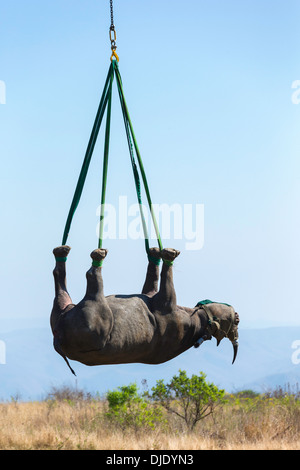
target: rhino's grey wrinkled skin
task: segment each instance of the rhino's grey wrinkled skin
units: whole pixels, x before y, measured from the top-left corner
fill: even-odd
[[[80,303],[74,305],[67,291],[65,262],[60,259],[68,255],[71,248],[64,246],[52,250],[57,260],[53,273],[55,282],[55,296],[51,319],[51,326],[54,337],[54,348],[67,361],[66,357],[90,366],[109,364],[135,363],[158,364],[170,360],[193,346],[201,338],[210,339],[213,332],[207,337],[209,318],[202,308],[187,308],[177,306],[175,289],[173,283],[173,267],[164,262],[161,272],[159,289],[158,290],[159,266],[149,260],[146,279],[141,295],[116,295],[105,297],[103,289],[102,267],[92,266],[87,273],[87,293]],[[155,248],[150,250],[153,257],[161,257],[172,262],[180,253],[172,249],[165,250],[161,253]],[[228,307],[217,304],[216,314],[225,321],[231,321]],[[97,249],[91,255],[92,259],[98,261],[106,257],[106,250]],[[238,314],[236,321],[231,327],[235,337],[237,337]]]

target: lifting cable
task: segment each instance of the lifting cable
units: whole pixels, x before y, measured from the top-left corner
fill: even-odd
[[[107,180],[110,136],[112,94],[113,81],[115,76],[122,111],[131,162],[142,223],[145,241],[145,247],[149,259],[157,264],[161,261],[152,257],[149,253],[149,239],[145,217],[142,204],[140,172],[144,187],[159,247],[161,251],[163,248],[158,226],[154,212],[148,184],[140,152],[137,143],[125,98],[121,77],[118,65],[119,58],[116,52],[116,32],[114,24],[113,7],[113,0],[110,1],[111,25],[109,31],[112,52],[110,65],[94,123],[75,191],[67,219],[63,235],[62,245],[66,244],[74,214],[78,206],[86,179],[89,167],[105,111],[106,109],[106,122],[103,165],[101,203],[99,235],[98,247],[102,249]],[[98,266],[102,266],[102,262],[96,262]],[[138,165],[136,164],[135,155],[136,154]]]

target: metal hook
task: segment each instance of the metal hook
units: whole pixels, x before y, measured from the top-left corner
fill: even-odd
[[[115,50],[116,49],[112,49],[111,61],[113,61],[114,56],[117,61],[118,62],[119,62],[119,58]]]

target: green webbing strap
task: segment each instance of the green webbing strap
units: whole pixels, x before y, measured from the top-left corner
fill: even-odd
[[[70,228],[74,214],[76,210],[80,200],[85,182],[91,159],[98,135],[107,103],[108,97],[108,89],[113,73],[113,62],[110,66],[98,109],[90,138],[81,170],[77,184],[75,192],[69,212],[63,236],[62,245],[65,245],[68,237]]]
[[[143,208],[142,204],[141,189],[141,185],[138,170],[135,162],[132,142],[129,125],[127,118],[124,99],[124,96],[121,89],[117,74],[117,82],[119,95],[126,133],[129,151],[133,172],[134,177],[137,196],[142,223],[145,241],[146,252],[149,253],[149,238]]]
[[[78,206],[82,193],[91,160],[106,107],[107,107],[107,112],[104,151],[101,207],[98,248],[102,248],[105,205],[109,150],[111,115],[112,89],[114,74],[116,75],[118,89],[125,127],[133,172],[145,239],[145,245],[149,260],[159,265],[160,259],[154,258],[149,255],[149,240],[145,218],[142,205],[141,188],[141,184],[137,167],[134,156],[133,145],[135,150],[151,214],[160,250],[163,249],[158,227],[154,212],[147,180],[143,164],[134,133],[124,95],[120,73],[118,67],[117,61],[112,60],[108,73],[90,138],[81,170],[69,212],[63,236],[62,245],[65,245],[68,237],[70,228],[74,214]],[[93,266],[102,266],[102,261],[93,261]]]
[[[103,260],[99,261],[95,260],[93,260],[92,265],[95,267],[102,267],[103,263]]]
[[[167,265],[168,266],[173,266],[174,262],[175,261],[171,261],[169,260],[163,259],[163,263]]]
[[[116,62],[115,72],[117,80],[118,87],[122,109],[123,110],[124,108],[123,115],[126,119],[125,127],[129,127],[131,135],[134,145],[139,165],[140,170],[142,177],[146,194],[151,215],[157,238],[158,244],[161,251],[163,248],[159,232],[158,226],[154,212],[151,198],[147,180],[142,160],[133,129],[133,128],[127,107],[123,90],[121,77],[118,66]],[[149,245],[146,244],[147,254],[149,251]],[[136,175],[134,175],[135,179],[136,181]]]
[[[56,257],[56,261],[59,262],[66,262],[67,261],[67,257]]]
[[[161,259],[160,258],[156,258],[152,256],[148,253],[148,260],[155,264],[155,265],[159,266],[161,261]]]
[[[101,204],[100,223],[98,248],[102,248],[103,236],[104,222],[105,202],[106,194],[107,176],[108,166],[109,148],[110,134],[111,114],[112,92],[112,87],[114,75],[113,70],[114,72],[114,66],[115,60],[112,63],[112,72],[110,77],[110,81],[108,93],[107,116],[106,122],[105,139],[104,149],[103,170],[102,185]],[[102,261],[100,265],[102,265]]]

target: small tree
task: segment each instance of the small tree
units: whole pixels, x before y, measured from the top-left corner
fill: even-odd
[[[107,392],[106,396],[108,403],[109,409],[106,415],[109,419],[120,426],[124,430],[127,428],[135,429],[137,431],[142,428],[147,429],[155,429],[155,426],[159,424],[165,424],[162,415],[162,410],[157,406],[153,406],[144,396],[139,394],[137,384],[133,383],[126,386],[122,386],[115,390]]]
[[[168,385],[162,380],[157,381],[156,386],[152,388],[152,398],[162,406],[169,412],[175,414],[184,420],[189,429],[193,430],[197,422],[205,418],[213,413],[217,405],[225,402],[224,397],[225,391],[217,388],[214,384],[206,382],[206,375],[202,372],[197,375],[193,375],[189,379],[186,372],[179,370],[179,374],[174,376]]]

